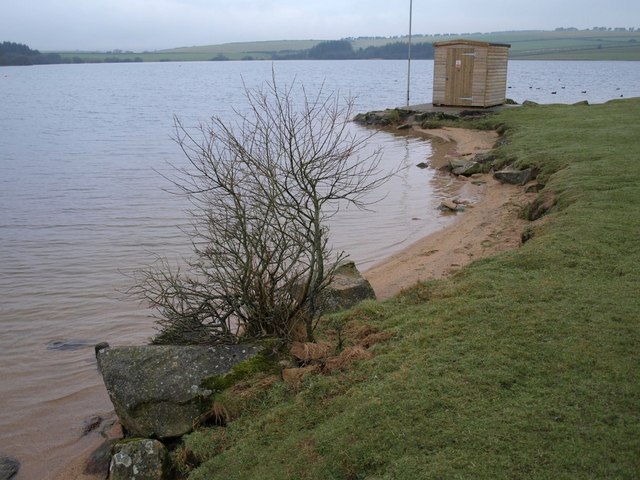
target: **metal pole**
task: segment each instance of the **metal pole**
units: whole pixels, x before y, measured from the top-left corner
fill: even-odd
[[[406,104],[409,108],[410,100],[410,90],[411,68],[411,57],[412,35],[412,5],[413,1],[410,0],[409,23],[409,31],[408,54],[408,63],[407,86],[407,91]]]

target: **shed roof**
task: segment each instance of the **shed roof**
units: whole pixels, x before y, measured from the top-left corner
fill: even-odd
[[[478,41],[474,40],[458,39],[456,40],[451,40],[438,42],[434,42],[433,45],[434,47],[456,45],[466,45],[484,47],[494,46],[498,46],[510,48],[511,44],[495,43]]]

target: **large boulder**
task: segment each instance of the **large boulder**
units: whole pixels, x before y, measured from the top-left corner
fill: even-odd
[[[17,473],[20,467],[20,463],[16,459],[9,457],[4,456],[0,456],[0,480],[8,480],[14,477]]]
[[[168,478],[170,465],[168,452],[165,446],[157,440],[147,439],[133,439],[120,442],[114,447],[114,453],[111,459],[110,467],[109,480],[163,480]]]
[[[103,347],[96,352],[99,368],[112,403],[126,433],[130,436],[154,438],[165,438],[181,436],[191,431],[196,420],[208,411],[214,392],[203,387],[203,380],[229,372],[235,365],[256,355],[262,347],[243,345],[198,346],[176,346],[150,345],[125,347]]]
[[[365,279],[361,275],[357,269],[354,262],[346,262],[339,266],[336,270],[331,284],[327,287],[323,293],[323,310],[328,313],[350,308],[366,299],[376,299],[375,293],[370,283]]]

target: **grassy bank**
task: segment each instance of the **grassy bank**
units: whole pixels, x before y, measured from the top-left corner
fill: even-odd
[[[638,478],[640,474],[640,131],[640,99],[588,106],[534,106],[504,111],[490,121],[506,125],[509,142],[498,149],[500,157],[539,168],[547,190],[558,194],[558,202],[547,216],[529,225],[534,237],[516,251],[472,264],[450,279],[419,285],[393,300],[382,303],[369,302],[333,320],[333,324],[367,324],[394,335],[392,339],[372,347],[374,358],[330,375],[310,375],[296,390],[271,377],[220,400],[229,411],[242,402],[246,411],[227,426],[204,429],[188,438],[181,460],[193,468],[190,479],[404,479],[425,478],[504,479],[555,478]]]

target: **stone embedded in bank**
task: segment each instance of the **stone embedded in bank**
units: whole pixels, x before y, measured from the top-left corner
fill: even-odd
[[[524,185],[530,181],[536,178],[538,172],[534,169],[528,168],[523,170],[507,169],[502,170],[494,173],[494,178],[502,183],[505,183],[517,185]]]
[[[249,345],[181,346],[147,345],[149,346],[112,347],[99,349],[96,354],[99,368],[112,403],[125,431],[128,436],[164,439],[181,436],[191,431],[197,419],[208,411],[214,392],[202,387],[203,381],[208,378],[225,374],[239,363],[253,357],[261,351],[262,347]]]
[[[350,308],[367,299],[376,299],[375,293],[370,283],[360,275],[354,262],[350,261],[344,263],[337,268],[334,274],[331,284],[324,290],[322,298],[323,304],[323,312],[328,313]]]

